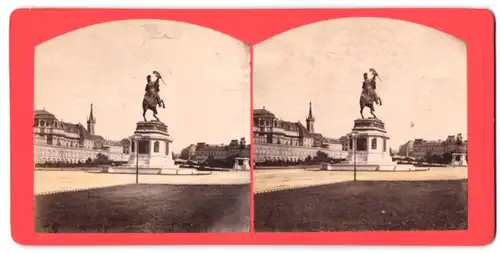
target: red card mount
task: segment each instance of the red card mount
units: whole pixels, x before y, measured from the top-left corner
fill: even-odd
[[[11,190],[12,235],[15,241],[21,244],[40,245],[103,245],[120,244],[124,245],[157,244],[312,244],[405,245],[483,245],[492,241],[495,228],[494,187],[494,17],[490,11],[474,9],[366,9],[250,10],[132,10],[110,9],[20,9],[12,12],[10,38],[11,94]],[[34,230],[33,175],[33,161],[34,55],[35,46],[59,35],[90,25],[111,21],[133,19],[156,19],[186,22],[217,30],[252,45],[293,28],[320,21],[348,17],[375,17],[405,20],[434,28],[461,39],[467,44],[468,117],[469,169],[468,176],[469,200],[468,231],[339,232],[305,233],[212,233],[190,234],[36,234]]]

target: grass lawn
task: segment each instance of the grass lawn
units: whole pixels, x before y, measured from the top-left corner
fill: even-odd
[[[116,186],[105,188],[74,192],[70,192],[35,196],[35,232],[58,232],[62,233],[83,232],[219,232],[245,232],[249,230],[249,185],[198,185],[194,186],[182,185],[139,184],[135,185]]]
[[[444,230],[467,229],[467,180],[448,180],[446,181],[367,181],[347,182],[293,190],[264,193],[255,195],[255,228],[256,232],[283,231],[295,231],[299,232],[314,231],[349,231],[372,230]]]

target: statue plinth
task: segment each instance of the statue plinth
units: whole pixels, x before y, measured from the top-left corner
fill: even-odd
[[[136,169],[139,168],[139,173],[144,174],[179,174],[179,167],[175,164],[171,157],[170,145],[173,141],[169,134],[167,125],[160,121],[141,121],[136,123],[136,129],[130,138],[130,154],[128,163],[124,167],[114,169],[115,172],[126,173],[135,173]]]
[[[370,170],[374,171],[379,170],[396,170],[396,163],[392,161],[389,150],[389,140],[390,138],[385,129],[385,124],[382,120],[374,118],[367,118],[363,119],[358,119],[354,120],[354,125],[351,132],[348,135],[349,139],[348,148],[348,155],[344,163],[331,165],[332,169],[349,170],[353,170],[355,165],[356,165],[357,170]],[[324,169],[329,169],[325,167]]]
[[[387,133],[385,129],[385,124],[382,120],[375,118],[367,118],[363,119],[356,119],[354,122],[354,126],[352,130],[353,131],[361,131],[359,132],[368,131],[374,131],[382,133]]]
[[[136,129],[134,133],[134,135],[151,135],[153,134],[158,135],[169,136],[168,131],[168,126],[163,123],[164,122],[158,121],[140,121],[136,123]]]
[[[349,135],[351,143],[349,145],[347,161],[354,164],[354,158],[356,158],[356,164],[377,165],[392,165],[396,164],[392,160],[389,150],[389,137],[385,129],[385,124],[382,120],[374,118],[367,118],[363,119],[356,119],[354,122],[354,127]]]

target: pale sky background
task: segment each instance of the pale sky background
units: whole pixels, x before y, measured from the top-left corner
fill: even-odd
[[[375,115],[386,123],[386,128],[391,138],[390,146],[396,148],[408,140],[416,138],[435,139],[444,139],[449,135],[460,133],[467,137],[467,79],[466,44],[457,38],[434,29],[405,21],[376,18],[347,18],[320,22],[300,27],[275,36],[257,45],[254,50],[254,108],[265,107],[283,120],[305,122],[310,100],[313,106],[313,113],[316,118],[315,131],[330,137],[339,137],[351,131],[354,119],[359,118],[359,98],[363,79],[362,74],[372,68],[377,70],[383,82],[377,81],[377,91],[383,102],[383,106],[375,108]],[[369,108],[365,108],[364,115],[370,117]]]
[[[162,74],[167,86],[161,84],[160,93],[166,104],[166,109],[159,109],[159,119],[169,126],[169,131],[174,140],[172,148],[175,153],[189,144],[203,141],[214,144],[229,143],[230,139],[249,138],[250,132],[250,88],[249,47],[242,42],[222,33],[206,28],[186,23],[156,20],[129,20],[100,24],[73,31],[50,40],[36,47],[35,54],[35,109],[45,109],[66,122],[86,124],[92,102],[96,119],[96,133],[108,139],[120,140],[133,134],[137,122],[142,120],[142,102],[147,75],[156,70]],[[146,118],[153,119],[152,112],[148,111]],[[161,38],[165,33],[173,39]]]

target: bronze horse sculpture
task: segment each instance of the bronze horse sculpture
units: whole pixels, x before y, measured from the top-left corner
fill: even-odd
[[[366,92],[365,90],[361,93],[359,101],[361,118],[364,119],[364,115],[363,114],[364,108],[367,107],[370,109],[370,114],[375,118],[377,118],[375,114],[374,113],[375,109],[374,107],[374,103],[378,105],[380,104],[380,98],[376,99],[375,98],[372,91],[367,90]]]
[[[150,110],[153,112],[153,117],[158,121],[160,120],[157,116],[158,112],[157,107],[159,105],[165,108],[165,104],[163,100],[159,97],[159,81],[161,80],[164,82],[161,76],[158,71],[153,71],[153,73],[156,77],[156,81],[151,81],[151,77],[149,74],[147,77],[147,82],[144,97],[142,102],[143,114],[144,121],[147,121],[146,116],[145,117],[147,111]]]
[[[382,102],[380,98],[375,91],[376,89],[376,84],[375,79],[378,75],[378,73],[373,69],[368,70],[372,73],[373,77],[370,79],[368,79],[367,74],[368,73],[364,73],[364,79],[362,90],[359,101],[361,118],[364,119],[364,117],[363,112],[365,107],[371,108],[370,109],[370,113],[375,119],[377,118],[375,114],[374,113],[375,109],[374,107],[374,103],[378,105],[382,105]]]

